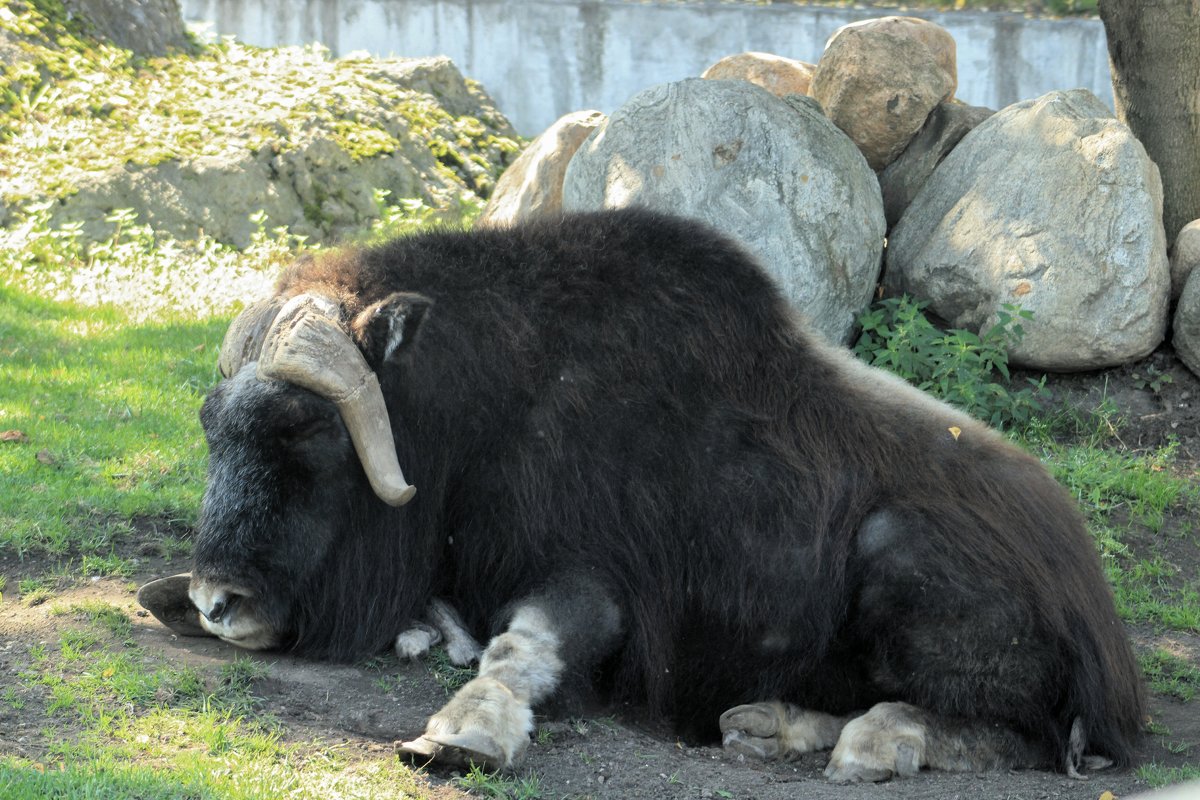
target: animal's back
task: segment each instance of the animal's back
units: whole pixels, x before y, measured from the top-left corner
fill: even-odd
[[[1040,466],[984,427],[816,342],[796,323],[776,287],[741,249],[701,227],[641,210],[564,218],[511,229],[421,235],[363,252],[352,269],[309,267],[301,281],[335,283],[363,307],[397,290],[426,294],[435,304],[421,334],[425,353],[392,382],[404,382],[412,459],[437,452],[453,475],[418,475],[428,486],[446,485],[447,524],[455,543],[445,565],[444,589],[478,625],[535,585],[540,575],[573,568],[595,572],[622,598],[628,634],[617,664],[617,680],[633,694],[663,708],[690,709],[712,723],[723,706],[749,698],[843,692],[832,706],[877,699],[876,693],[908,691],[937,708],[939,685],[870,676],[888,627],[908,624],[894,615],[875,621],[862,607],[872,580],[896,578],[882,568],[907,551],[929,560],[940,581],[985,585],[993,594],[1008,592],[1050,653],[1043,661],[1064,671],[1054,688],[1027,693],[1026,700],[1056,707],[1047,723],[1044,709],[1013,709],[1048,739],[1064,736],[1073,715],[1086,716],[1090,738],[1117,759],[1126,758],[1142,712],[1137,675],[1092,546],[1071,503]],[[920,523],[894,525],[912,540],[881,538],[892,561],[872,556],[858,538],[862,526],[883,512]]]

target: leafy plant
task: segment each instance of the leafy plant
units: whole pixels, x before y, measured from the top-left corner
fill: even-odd
[[[1008,351],[1025,336],[1021,322],[1032,320],[1032,312],[1005,303],[996,314],[998,322],[981,334],[961,329],[939,330],[923,313],[928,303],[904,297],[882,300],[858,318],[863,330],[854,348],[856,355],[867,363],[893,372],[923,390],[997,427],[1026,424],[1040,411],[1047,396],[1044,377],[1038,381],[1027,377],[1025,387],[1013,388],[1008,365]]]
[[[1156,394],[1160,393],[1163,387],[1173,382],[1173,377],[1168,373],[1163,372],[1153,364],[1146,364],[1144,368],[1132,373],[1133,385],[1139,389],[1147,389]]]

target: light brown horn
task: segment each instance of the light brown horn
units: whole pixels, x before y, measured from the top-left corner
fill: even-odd
[[[226,333],[221,346],[218,364],[221,375],[226,378],[232,377],[247,363],[258,360],[263,341],[283,304],[279,299],[273,298],[256,302],[243,310],[232,322]]]
[[[416,489],[407,483],[398,464],[390,422],[378,379],[342,326],[337,304],[316,295],[302,294],[291,299],[281,308],[263,342],[257,368],[259,379],[275,379],[299,385],[332,401],[338,408],[374,491],[385,502],[396,507],[412,499]]]

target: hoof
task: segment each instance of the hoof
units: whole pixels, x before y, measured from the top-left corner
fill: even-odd
[[[178,634],[186,636],[214,637],[200,625],[200,614],[188,596],[188,587],[190,583],[190,574],[185,573],[151,581],[142,586],[137,592],[137,602],[166,626]]]
[[[505,766],[505,759],[497,743],[488,736],[478,733],[456,734],[426,734],[408,742],[396,743],[396,753],[414,764],[427,764],[431,762],[448,766],[469,767],[474,766],[487,771],[497,770]]]
[[[751,704],[738,706],[728,710],[721,715],[719,722],[722,733],[733,731],[739,731],[755,737],[766,738],[776,736],[779,730],[780,718],[772,706],[765,704]]]
[[[896,776],[914,776],[920,771],[920,761],[916,744],[898,741],[890,751],[886,748],[884,753],[867,753],[855,755],[835,752],[824,772],[827,779],[835,783],[878,782],[888,780]]]
[[[915,709],[902,703],[881,703],[872,708],[868,713],[847,724],[832,753],[824,774],[830,781],[838,783],[877,782],[897,776],[912,776],[917,774],[926,761],[926,744],[924,727],[914,719]]]
[[[780,728],[780,718],[775,708],[767,704],[740,705],[721,714],[719,722],[724,749],[738,756],[764,761],[774,760],[780,757],[783,751],[778,736]]]

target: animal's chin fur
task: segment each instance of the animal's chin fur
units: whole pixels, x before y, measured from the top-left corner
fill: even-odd
[[[347,663],[367,658],[391,647],[397,635],[422,615],[431,593],[427,570],[412,571],[411,566],[428,559],[428,541],[409,535],[407,520],[412,514],[411,508],[395,509],[384,505],[367,490],[362,506],[344,524],[320,569],[306,582],[293,603],[287,649],[308,657]]]

